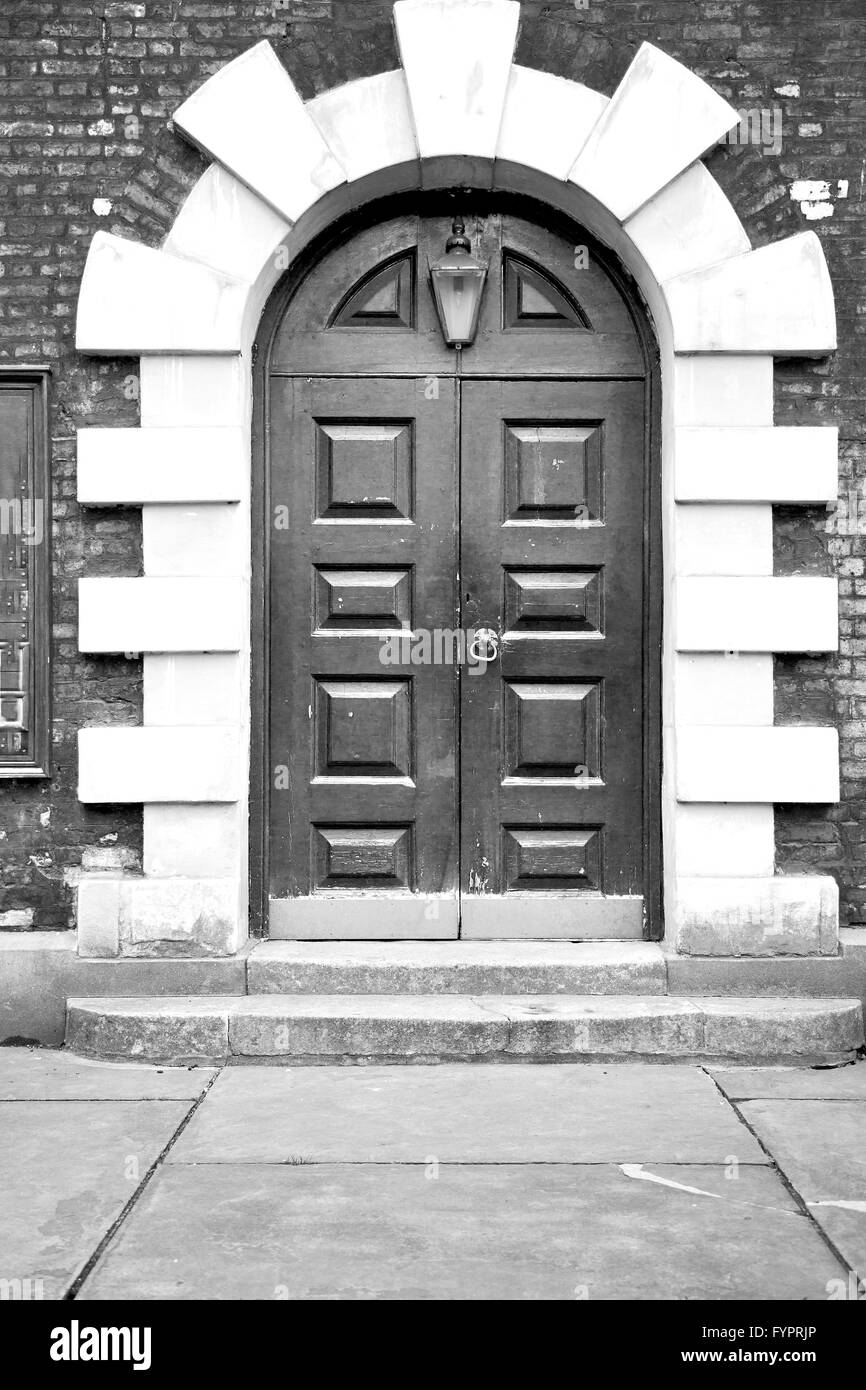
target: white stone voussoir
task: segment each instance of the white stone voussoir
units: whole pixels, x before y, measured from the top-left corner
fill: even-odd
[[[836,499],[838,488],[838,429],[831,427],[768,427],[764,428],[686,427],[675,430],[675,495],[679,502],[825,504]]]
[[[174,125],[210,157],[223,165],[289,222],[294,222],[323,195],[345,181],[345,173],[333,155],[269,42],[265,39],[211,76],[174,114]]]
[[[351,182],[384,168],[418,160],[418,151],[405,77],[401,68],[348,83],[318,96],[307,103],[307,109]]]
[[[394,11],[399,51],[406,78],[420,156],[424,159],[452,155],[493,158],[496,154],[521,7],[515,0],[397,0]]]
[[[722,262],[672,279],[664,287],[673,326],[676,353],[771,353],[777,356],[792,355],[822,356],[836,348],[836,320],[832,288],[821,242],[813,231],[806,231]]]
[[[235,652],[242,646],[242,585],[240,580],[214,577],[148,578],[86,578],[79,580],[79,651],[93,653],[144,652]]]
[[[107,355],[138,355],[146,353],[238,353],[241,349],[242,316],[247,292],[245,286],[207,266],[155,250],[109,233],[96,232],[88,254],[79,295],[75,345],[80,352]]]
[[[703,80],[659,49],[643,43],[571,169],[570,180],[596,198],[623,223],[739,123],[737,112]]]
[[[743,578],[688,577],[677,580],[677,649],[681,652],[822,652],[838,650],[838,581],[829,577],[751,577]]]
[[[240,796],[241,738],[238,727],[149,728],[145,727],[87,728],[78,731],[79,767],[78,798],[86,804],[199,803],[235,802]]]
[[[496,157],[534,168],[561,180],[566,179],[579,152],[608,102],[608,98],[581,84],[537,70],[514,64],[511,69]]]
[[[172,254],[200,261],[247,284],[255,282],[263,265],[290,234],[292,225],[219,163],[213,163],[204,172],[187,197],[165,241],[163,249]]]
[[[244,495],[245,443],[240,428],[90,428],[77,431],[77,495],[80,504],[100,507],[148,504],[235,503]]]
[[[836,803],[839,799],[838,731],[834,728],[807,726],[742,727],[679,727],[677,741],[677,798],[683,802],[780,803]]]
[[[695,162],[626,221],[625,231],[659,283],[749,251],[752,244],[736,212],[717,182],[701,162]]]

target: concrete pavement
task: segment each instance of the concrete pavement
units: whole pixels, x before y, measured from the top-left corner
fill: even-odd
[[[242,1067],[184,1070],[98,1064],[53,1051],[2,1049],[0,1064],[0,1297],[163,1299],[677,1299],[822,1300],[851,1292],[851,1271],[866,1271],[866,1064],[832,1070],[753,1068],[712,1069],[686,1065],[445,1065],[433,1067]]]

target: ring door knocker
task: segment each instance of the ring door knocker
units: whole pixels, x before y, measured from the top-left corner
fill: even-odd
[[[498,659],[500,648],[500,641],[498,633],[493,628],[481,628],[476,630],[469,648],[469,659],[478,664],[489,665]]]

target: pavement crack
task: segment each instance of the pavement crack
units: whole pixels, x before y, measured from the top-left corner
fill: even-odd
[[[221,1073],[221,1069],[214,1072],[198,1097],[193,1103],[147,1171],[124,1206],[68,1288],[61,1301],[74,1301],[86,1280],[136,1205],[158,1170],[164,1163],[166,1158],[201,1106]]]
[[[734,1101],[726,1095],[713,1073],[704,1068],[705,1074],[709,1076],[726,1105],[728,1105],[767,1157],[774,1171],[794,1201],[799,1211],[803,1214],[842,1268],[856,1277],[857,1273],[815,1216],[809,1204],[790,1180],[761,1136],[740,1108],[740,1103]]]

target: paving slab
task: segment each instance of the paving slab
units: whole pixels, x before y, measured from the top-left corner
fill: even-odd
[[[89,1102],[40,1100],[0,1102],[0,1279],[42,1280],[45,1299],[61,1299],[190,1109],[191,1101],[123,1101],[107,1104]]]
[[[743,1102],[738,1106],[779,1167],[809,1207],[810,1212],[861,1277],[866,1277],[866,1105],[861,1101],[757,1100]]]
[[[208,1069],[153,1068],[137,1064],[112,1064],[95,1061],[52,1050],[0,1049],[0,1101],[105,1100],[195,1099],[203,1092],[215,1071]]]
[[[733,1154],[742,1163],[765,1163],[767,1157],[706,1074],[698,1068],[678,1065],[544,1066],[534,1067],[447,1063],[433,1068],[378,1067],[350,1068],[329,1066],[313,1068],[233,1067],[224,1070],[170,1155],[170,1162],[201,1163],[261,1162],[284,1163],[299,1155],[319,1161],[423,1163],[430,1154],[445,1162],[698,1162],[722,1164]]]
[[[615,1166],[441,1166],[437,1172],[399,1165],[260,1167],[223,1165],[205,1168],[167,1167],[160,1172],[81,1289],[81,1299],[243,1300],[591,1300],[672,1299],[823,1300],[829,1283],[846,1275],[808,1219],[787,1208],[783,1186],[769,1169],[748,1169],[720,1195],[699,1195],[660,1183],[634,1179]],[[688,1166],[659,1170],[657,1176],[700,1189],[704,1169]]]
[[[709,1067],[709,1071],[725,1094],[732,1099],[769,1099],[778,1098],[828,1100],[866,1100],[866,1061],[851,1065],[833,1068],[729,1068]]]

